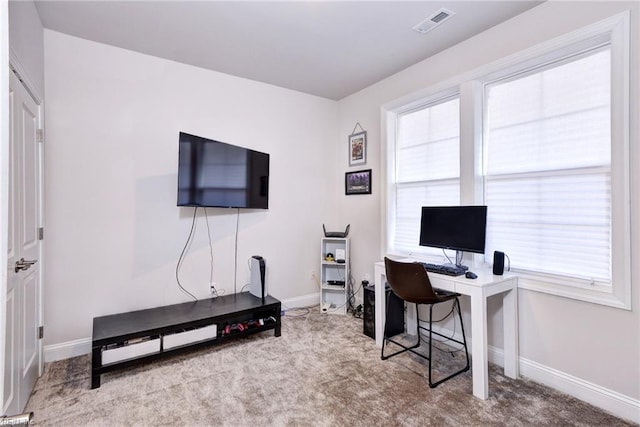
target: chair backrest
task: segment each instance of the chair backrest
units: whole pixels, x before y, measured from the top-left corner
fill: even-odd
[[[424,266],[419,263],[413,262],[398,262],[385,257],[386,279],[394,293],[402,299],[408,302],[423,304],[430,304],[438,302],[439,300],[434,291]]]

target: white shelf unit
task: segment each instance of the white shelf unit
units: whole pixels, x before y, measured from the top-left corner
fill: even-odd
[[[346,314],[347,310],[347,303],[349,284],[349,270],[350,266],[349,253],[349,238],[343,238],[323,237],[321,240],[321,252],[320,275],[321,288],[320,295],[320,307],[322,312],[334,314]],[[330,253],[335,257],[333,261],[326,260],[326,256]],[[344,285],[330,284],[336,281],[343,282]],[[336,261],[340,259],[344,259],[343,264]],[[344,258],[338,256],[344,253]],[[325,309],[327,304],[329,304],[329,308]]]

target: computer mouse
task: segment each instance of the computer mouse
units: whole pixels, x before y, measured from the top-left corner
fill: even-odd
[[[478,276],[474,273],[470,271],[468,271],[465,273],[465,277],[471,279],[476,279],[477,277]]]

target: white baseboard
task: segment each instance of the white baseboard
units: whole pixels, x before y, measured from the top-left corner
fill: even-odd
[[[550,387],[593,405],[616,416],[632,422],[640,424],[640,400],[634,399],[622,394],[584,380],[525,358],[519,357],[519,371],[521,376]],[[488,358],[490,362],[502,367],[504,366],[504,352],[500,348],[489,346],[488,351]],[[451,330],[443,329],[436,326],[433,330],[446,335],[451,335]],[[454,338],[462,340],[461,334],[455,333]],[[471,354],[471,342],[468,338],[467,343]]]
[[[519,361],[520,375],[547,386],[570,395],[578,399],[593,405],[616,416],[632,422],[640,424],[640,400],[634,399],[622,394],[571,375],[524,358],[520,356]],[[489,361],[503,367],[503,350],[495,347],[489,346]]]
[[[91,353],[91,337],[71,341],[57,344],[44,346],[44,356],[45,362],[49,362],[71,358]]]
[[[309,294],[297,297],[286,299],[281,300],[282,305],[282,309],[285,310],[294,308],[298,308],[307,307],[319,305],[320,301],[320,296],[319,292],[317,293]]]

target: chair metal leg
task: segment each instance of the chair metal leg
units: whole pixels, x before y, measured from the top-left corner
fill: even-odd
[[[429,305],[429,347],[427,356],[413,350],[421,345],[421,340],[420,329],[426,329],[420,325],[419,310],[419,304],[416,304],[417,336],[417,341],[414,345],[408,346],[399,343],[387,336],[386,327],[386,317],[383,334],[383,341],[381,353],[381,359],[385,360],[396,355],[409,351],[423,358],[428,360],[428,381],[430,388],[434,388],[449,379],[469,370],[470,368],[470,363],[465,333],[463,324],[459,299],[455,297],[454,304],[454,310],[457,310],[462,332],[463,340],[459,341],[450,337],[443,335],[438,332],[433,331],[433,305]],[[465,367],[437,381],[433,382],[432,368],[433,344],[433,335],[437,335],[457,343],[464,345],[466,361]],[[384,354],[385,344],[387,340],[402,348],[401,350],[386,356]],[[388,317],[388,301],[389,297],[387,294],[387,301],[386,312]]]
[[[419,330],[419,323],[418,304],[416,304],[417,327],[417,342],[411,346],[407,346],[396,341],[387,336],[386,325],[388,316],[389,308],[389,300],[390,294],[387,294],[387,303],[385,309],[386,314],[384,327],[383,334],[383,340],[381,352],[381,359],[386,360],[396,355],[409,351],[420,356],[425,357],[414,351],[413,350],[421,345],[421,342]],[[385,342],[388,341],[402,348],[401,350],[385,356],[384,354]]]
[[[461,328],[464,346],[465,350],[466,364],[466,368],[469,369],[470,367],[470,363],[468,349],[467,345],[465,332],[461,314],[461,310],[459,300],[457,297],[455,301],[456,301],[458,313],[460,321]]]
[[[435,382],[432,382],[431,361],[431,353],[432,343],[431,339],[432,335],[432,323],[430,317],[429,328],[429,335],[430,339],[429,348],[429,370],[428,379],[430,388],[434,388],[443,382],[464,372],[468,371],[470,367],[467,344],[462,320],[460,304],[458,298],[455,298],[454,303],[454,307],[457,308],[458,313],[460,321],[461,329],[463,337],[463,341],[462,342],[452,339],[452,341],[465,345],[464,346],[466,358],[466,366],[463,368]],[[441,334],[435,333],[439,336]],[[431,315],[431,309],[430,312]]]
[[[384,352],[385,342],[387,338],[386,335],[386,329],[389,310],[389,293],[388,293],[384,296],[386,296],[385,311],[385,321],[383,327],[383,336],[381,354],[381,360],[387,360],[385,359],[391,356],[386,357],[384,356]]]
[[[416,327],[417,343],[415,347],[419,347],[421,344],[420,326],[419,309],[419,304],[415,302],[416,320]]]

